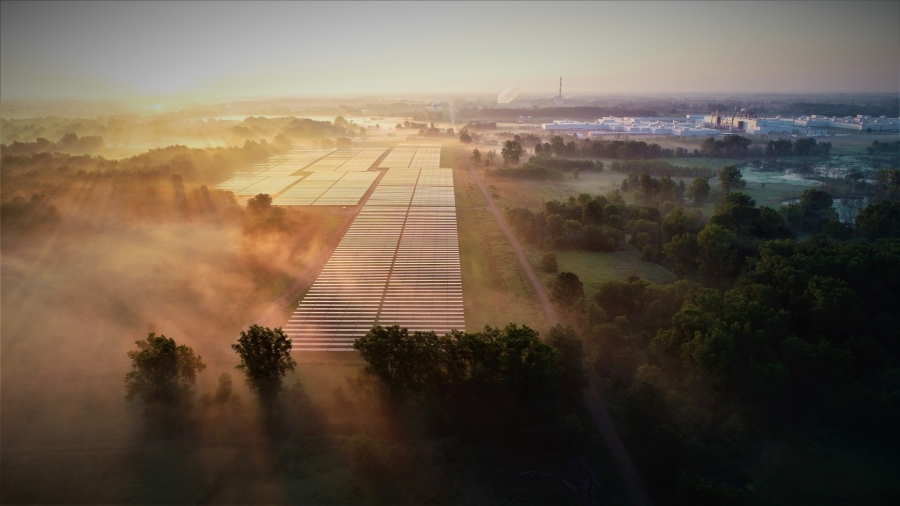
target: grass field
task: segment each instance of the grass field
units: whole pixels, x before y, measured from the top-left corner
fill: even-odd
[[[442,150],[441,167],[453,167],[456,200],[466,323],[468,331],[480,331],[485,325],[504,326],[509,323],[526,324],[538,330],[545,330],[547,326],[543,313],[519,265],[515,254],[497,225],[492,214],[486,209],[483,196],[469,172],[458,166],[454,147],[445,145]]]
[[[558,272],[568,271],[577,274],[584,285],[586,297],[591,297],[597,290],[601,283],[611,280],[623,280],[630,276],[636,276],[654,283],[663,284],[675,281],[677,277],[659,265],[651,262],[644,262],[640,260],[639,253],[629,246],[626,250],[611,252],[593,252],[576,250],[555,252],[558,264]],[[536,269],[545,287],[549,292],[557,273],[546,273],[538,268],[542,255],[547,252],[529,245],[524,247],[529,260]]]
[[[577,180],[569,176],[563,181],[546,182],[542,181],[525,181],[494,178],[487,178],[485,182],[495,201],[500,209],[524,206],[533,209],[539,209],[543,202],[553,199],[564,200],[581,193],[602,194],[618,187],[624,175],[603,170],[603,172],[583,172]],[[586,293],[591,294],[602,282],[613,279],[623,280],[629,276],[635,275],[656,283],[666,283],[674,280],[675,276],[656,264],[640,261],[639,253],[629,247],[624,250],[615,252],[561,251],[556,252],[560,272],[567,271],[576,273],[584,283]],[[532,265],[536,268],[544,251],[520,241]],[[548,289],[556,276],[538,271],[544,285]],[[481,167],[479,171],[483,177],[484,171]]]

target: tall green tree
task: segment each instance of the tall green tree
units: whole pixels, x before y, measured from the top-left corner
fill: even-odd
[[[738,236],[732,231],[710,223],[697,234],[697,242],[699,249],[699,263],[701,269],[716,276],[723,277],[737,275],[735,271],[740,265],[740,260],[738,252]]]
[[[174,340],[163,335],[157,336],[151,332],[145,340],[135,341],[138,349],[127,352],[132,362],[132,370],[126,374],[125,381],[128,401],[137,396],[148,405],[157,404],[168,407],[184,406],[190,403],[192,392],[192,386],[195,382],[196,374],[206,368],[199,356],[195,355],[192,349],[185,345],[178,345]]]
[[[729,192],[735,190],[744,188],[746,185],[741,172],[736,166],[731,166],[727,165],[722,167],[722,169],[718,171],[719,182],[724,191]]]
[[[869,205],[858,213],[855,219],[857,228],[861,236],[871,240],[883,238],[896,238],[900,237],[900,202],[876,202]]]
[[[235,367],[246,375],[246,383],[265,403],[274,400],[283,389],[283,379],[287,372],[294,370],[296,363],[290,356],[292,345],[291,341],[281,328],[272,329],[253,324],[247,331],[242,331],[238,341],[230,346],[241,357],[241,363]]]
[[[572,306],[579,300],[584,298],[583,284],[575,273],[567,272],[561,272],[558,275],[551,288],[551,297],[563,307],[568,308]]]
[[[514,164],[518,163],[524,151],[521,145],[517,142],[511,140],[505,142],[504,146],[500,152],[505,164]]]
[[[707,178],[702,177],[698,177],[693,179],[690,185],[685,189],[685,196],[689,199],[694,206],[700,206],[704,205],[710,193],[710,186]]]

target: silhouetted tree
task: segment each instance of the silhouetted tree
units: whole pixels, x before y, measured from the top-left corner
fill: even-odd
[[[127,394],[126,399],[131,400],[136,396],[149,405],[157,404],[169,407],[189,405],[196,374],[206,368],[200,356],[196,356],[191,348],[185,345],[178,345],[174,340],[163,335],[157,336],[152,331],[145,340],[136,341],[137,349],[127,353],[132,362],[132,370],[126,374],[125,381]]]
[[[282,381],[287,372],[294,370],[296,363],[290,356],[292,345],[291,341],[281,328],[272,329],[253,324],[247,331],[242,331],[237,343],[232,344],[232,349],[241,357],[241,363],[235,368],[245,373],[247,384],[260,398],[265,404],[274,400],[283,389]]]
[[[524,152],[522,146],[518,142],[512,141],[506,141],[501,151],[501,155],[505,164],[513,163],[512,164],[518,163],[520,158]]]
[[[261,215],[268,214],[271,208],[272,202],[272,198],[267,194],[259,194],[247,201],[247,208],[250,213],[256,215]]]
[[[584,298],[583,284],[575,273],[568,272],[563,272],[558,274],[557,278],[551,288],[551,297],[561,305],[566,308],[573,306],[579,300]]]

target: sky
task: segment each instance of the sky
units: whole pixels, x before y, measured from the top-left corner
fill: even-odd
[[[736,2],[361,2],[25,2],[0,1],[0,99],[115,99],[146,96],[186,96],[216,98],[247,98],[300,96],[498,93],[514,85],[521,94],[555,96],[560,76],[564,79],[564,95],[623,93],[810,93],[871,92],[900,94],[900,2]]]

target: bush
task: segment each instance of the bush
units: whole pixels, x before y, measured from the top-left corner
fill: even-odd
[[[555,273],[558,269],[558,265],[555,253],[549,252],[544,254],[541,260],[540,266],[543,271],[550,273]]]

